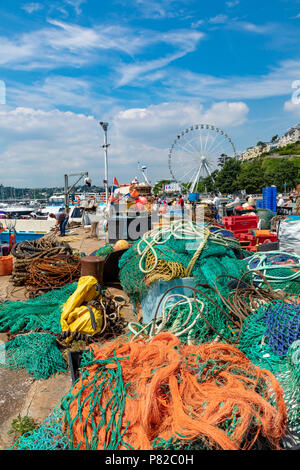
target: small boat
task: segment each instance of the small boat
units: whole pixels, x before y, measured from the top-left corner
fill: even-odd
[[[15,204],[17,205],[10,205],[12,206],[6,205],[1,205],[4,206],[0,208],[2,214],[4,214],[10,218],[14,218],[20,216],[28,216],[32,213],[36,211],[36,207],[33,207],[21,204],[19,205]]]

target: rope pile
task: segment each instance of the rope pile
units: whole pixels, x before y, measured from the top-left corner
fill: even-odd
[[[246,271],[246,266],[240,258],[241,252],[238,242],[231,237],[222,238],[217,234],[213,233],[204,225],[178,221],[146,233],[141,239],[133,244],[122,256],[119,261],[120,271],[119,275],[122,288],[132,301],[139,301],[147,292],[150,285],[157,280],[170,280],[178,278],[193,276],[201,283],[213,286],[216,274],[224,274],[229,272],[238,277]]]
[[[101,347],[95,344],[85,357],[82,366],[82,374],[71,390],[62,400],[62,407],[65,411],[65,427],[70,449],[101,449],[105,450],[140,449],[147,450],[157,447],[157,442],[162,447],[171,440],[177,442],[177,448],[185,448],[191,444],[193,448],[234,450],[255,448],[262,436],[272,448],[279,448],[279,442],[285,431],[286,423],[286,410],[279,384],[270,372],[258,369],[238,350],[233,346],[217,343],[185,346],[174,336],[169,333],[161,333],[148,343],[141,339],[130,342],[118,340]]]
[[[72,254],[72,250],[67,243],[57,242],[57,239],[54,234],[48,234],[41,238],[33,241],[25,241],[18,243],[12,248],[11,253],[15,258],[14,267],[10,280],[15,286],[24,286],[29,277],[27,270],[28,265],[34,260],[39,259],[44,259],[55,256],[68,256]]]
[[[262,253],[257,253],[245,260],[250,270],[259,270],[265,277],[274,289],[280,289],[292,294],[300,294],[300,257],[295,253],[288,253],[277,251],[272,252]],[[253,280],[257,282],[257,285],[263,285],[263,281],[257,277]]]
[[[59,255],[61,256],[53,256],[41,259],[42,258],[33,259],[27,267],[28,278],[25,283],[26,289],[32,297],[53,289],[58,289],[67,284],[79,280],[81,269],[80,257],[71,255],[65,256]]]
[[[235,278],[229,274],[224,274],[216,277],[215,282],[215,292],[223,302],[224,307],[227,307],[229,312],[240,321],[241,326],[243,322],[252,311],[256,309],[261,305],[269,302],[273,300],[282,300],[286,299],[288,294],[283,291],[274,291],[265,276],[259,271],[247,271],[239,279]],[[218,288],[218,284],[221,278],[225,279],[229,279],[235,283],[234,288],[226,298],[221,291],[224,290]],[[259,278],[260,278],[265,287],[255,286],[251,277],[252,272]],[[246,283],[245,279],[250,281]]]
[[[129,323],[129,330],[137,337],[142,336],[147,338],[151,338],[163,331],[168,331],[180,338],[181,344],[197,344],[220,340],[220,338],[230,343],[238,343],[239,330],[237,330],[237,324],[234,320],[226,311],[222,309],[216,298],[211,298],[209,289],[202,287],[202,291],[198,288],[185,285],[183,287],[192,291],[193,297],[175,293],[167,295],[179,286],[170,287],[164,294],[160,300],[155,312],[153,320],[143,327],[139,324],[134,322]],[[160,317],[157,316],[158,310],[162,303],[162,313]]]

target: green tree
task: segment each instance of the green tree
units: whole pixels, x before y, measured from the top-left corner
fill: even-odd
[[[225,162],[224,167],[220,170],[216,176],[215,183],[216,181],[215,187],[219,189],[222,193],[226,193],[233,192],[239,189],[239,185],[237,179],[241,170],[241,162],[233,158],[231,158]]]
[[[203,193],[206,191],[209,192],[211,192],[215,190],[216,183],[215,182],[218,172],[218,170],[215,170],[211,175],[205,178],[201,179],[198,183],[196,190],[196,192]]]
[[[260,192],[265,185],[266,181],[264,171],[262,165],[262,159],[259,158],[252,161],[245,162],[241,165],[241,169],[237,179],[238,185],[240,189],[244,189],[248,193],[255,193]]]
[[[222,168],[223,168],[224,164],[232,157],[230,157],[227,155],[223,153],[222,153],[218,159],[218,166]]]
[[[289,189],[295,187],[298,182],[298,177],[299,171],[294,161],[288,158],[284,158],[274,161],[273,166],[268,166],[265,171],[265,180],[268,185],[276,185],[279,191],[284,191],[284,184],[286,183]]]

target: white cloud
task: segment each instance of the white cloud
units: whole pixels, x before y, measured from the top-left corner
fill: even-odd
[[[134,6],[138,9],[140,13],[144,18],[153,19],[157,19],[172,18],[177,17],[182,15],[183,11],[179,8],[181,4],[188,4],[189,0],[129,0],[129,2],[134,4]],[[126,4],[124,1],[124,4],[128,5],[128,0],[126,0]]]
[[[230,28],[235,29],[242,30],[248,32],[258,34],[269,34],[276,33],[277,25],[270,23],[269,23],[262,25],[258,25],[250,22],[242,21],[235,21],[230,24]]]
[[[87,0],[65,0],[66,4],[67,4],[73,7],[77,15],[80,15],[82,12],[81,5],[87,2],[85,1]]]
[[[248,76],[230,76],[225,78],[221,78],[214,76],[194,73],[187,70],[169,71],[163,70],[164,76],[160,78],[161,83],[165,85],[166,90],[172,89],[172,96],[178,96],[184,93],[185,96],[193,96],[205,100],[209,99],[228,100],[261,99],[276,96],[285,96],[293,93],[292,84],[300,75],[300,60],[287,60],[280,63],[277,67],[273,67],[268,74]]]
[[[104,160],[101,145],[103,141],[103,133],[97,120],[93,117],[71,112],[35,110],[31,108],[17,108],[13,110],[0,110],[0,125],[3,137],[1,159],[5,164],[5,185],[13,184],[19,186],[63,186],[63,175],[67,172],[88,171],[95,184],[102,184],[104,169]],[[110,145],[109,150],[109,171],[110,179],[117,175],[119,182],[129,182],[137,171],[137,161],[142,161],[148,166],[152,181],[163,176],[169,178],[167,162],[168,149],[178,132],[187,126],[202,122],[218,125],[226,129],[242,124],[247,117],[248,107],[243,103],[216,103],[207,110],[198,102],[188,103],[163,103],[142,108],[123,109],[102,118],[109,122],[108,136]]]
[[[286,101],[284,104],[284,110],[293,114],[294,116],[299,117],[300,117],[300,98],[298,97],[299,102],[294,102],[291,100]],[[298,96],[300,96],[299,94]]]
[[[228,16],[224,14],[220,14],[216,16],[209,19],[209,22],[215,24],[220,24],[227,23],[228,19]]]
[[[232,8],[235,6],[236,6],[241,2],[238,0],[233,0],[231,1],[227,1],[226,3],[227,7]]]
[[[136,79],[143,76],[148,73],[165,67],[176,60],[195,50],[199,41],[205,37],[204,33],[197,31],[193,31],[181,30],[179,31],[173,31],[160,35],[160,41],[170,44],[179,49],[178,52],[154,60],[118,65],[116,70],[121,76],[118,82],[118,86],[123,86],[135,81],[136,85]],[[155,79],[154,75],[151,79]],[[153,39],[155,41],[154,36]]]
[[[174,135],[183,128],[194,124],[203,122],[219,126],[230,127],[244,123],[249,110],[246,104],[242,102],[224,102],[214,103],[209,109],[205,109],[201,103],[197,102],[190,102],[186,103],[180,102],[167,102],[156,105],[151,105],[146,108],[134,108],[121,111],[117,114],[114,120],[114,124],[120,131],[124,137],[126,136],[148,143],[157,141],[157,135],[162,145],[167,144],[170,140],[170,136]]]
[[[191,23],[191,27],[194,28],[200,27],[199,26],[204,24],[204,20],[201,20],[201,19],[197,21]]]
[[[80,108],[86,110],[93,109],[94,98],[91,91],[90,83],[82,79],[62,76],[49,76],[43,81],[37,81],[31,84],[10,84],[10,102],[18,107],[28,107],[38,109],[49,110],[59,106],[65,106],[75,108]]]
[[[22,9],[26,11],[27,13],[32,14],[32,13],[41,9],[43,9],[43,5],[39,4],[41,3],[37,3],[31,2],[33,3],[29,3],[22,6]]]
[[[71,67],[79,67],[85,64],[103,63],[107,66],[111,66],[111,56],[107,56],[108,51],[124,54],[128,57],[145,51],[151,46],[158,44],[165,44],[178,51],[180,57],[182,52],[186,53],[195,49],[197,44],[204,34],[198,31],[190,30],[176,30],[164,32],[141,29],[137,30],[117,25],[100,25],[90,28],[50,19],[48,21],[51,26],[15,37],[9,39],[5,37],[0,38],[3,49],[0,59],[0,65],[22,70],[32,70],[41,68],[52,69],[67,65]]]

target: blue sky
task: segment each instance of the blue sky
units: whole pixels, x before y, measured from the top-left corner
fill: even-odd
[[[266,141],[276,134],[282,135],[287,129],[300,121],[300,104],[292,100],[293,83],[300,80],[300,0],[247,1],[237,0],[206,2],[198,0],[113,0],[100,2],[95,0],[23,1],[12,0],[0,6],[0,80],[6,85],[6,104],[0,104],[0,153],[6,170],[1,176],[1,184],[21,186],[63,185],[63,173],[88,170],[94,183],[101,184],[103,179],[103,134],[99,125],[100,120],[109,121],[109,180],[116,176],[120,182],[126,182],[138,174],[137,161],[147,164],[149,177],[153,183],[160,178],[169,178],[168,150],[178,132],[190,125],[202,122],[222,127],[232,139],[239,152],[261,140]]]

